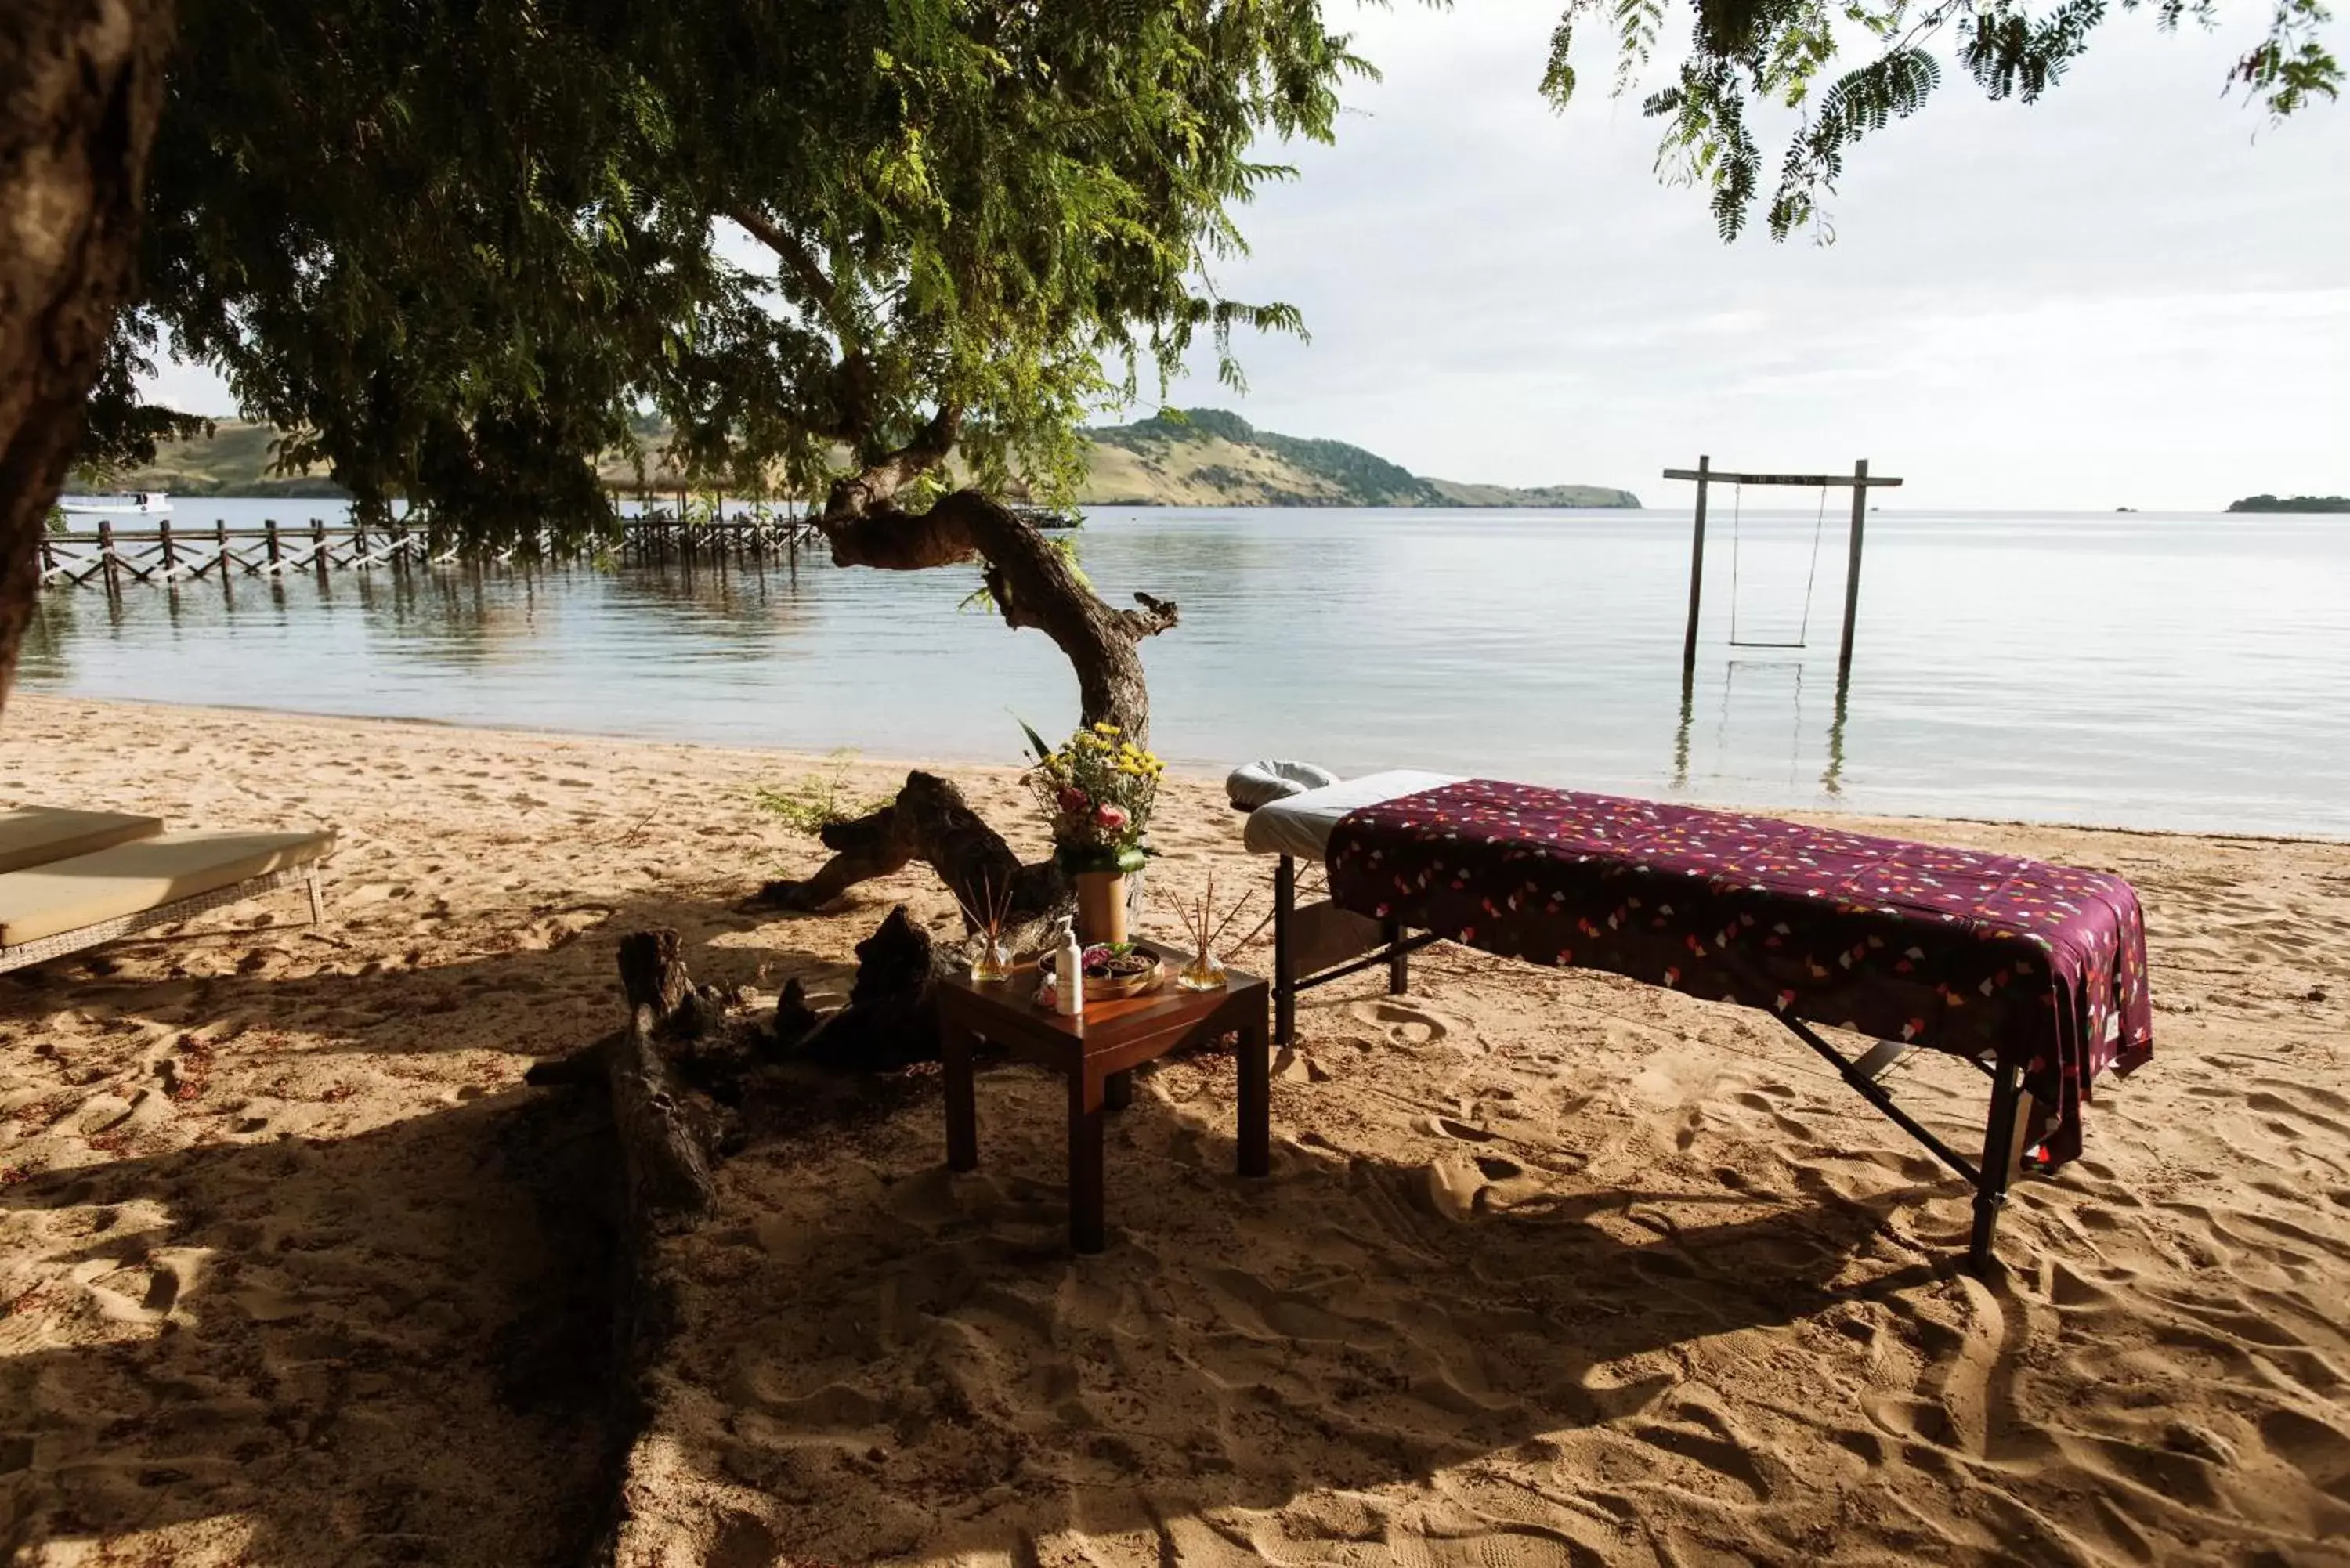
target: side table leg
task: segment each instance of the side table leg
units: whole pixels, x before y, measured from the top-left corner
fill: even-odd
[[[1100,1252],[1106,1246],[1104,1156],[1104,1108],[1105,1085],[1103,1075],[1080,1065],[1068,1075],[1069,1146],[1068,1149],[1070,1234],[1073,1250],[1080,1253]]]
[[[951,1170],[962,1172],[976,1169],[979,1164],[976,1133],[975,1088],[972,1061],[974,1037],[970,1030],[954,1023],[942,1023],[941,1036],[947,1129],[948,1164]]]
[[[1277,860],[1274,881],[1274,975],[1273,987],[1275,1013],[1274,1036],[1284,1047],[1295,1043],[1295,966],[1292,927],[1295,914],[1295,872],[1294,859],[1285,854]]]
[[[1239,1027],[1236,1055],[1238,1067],[1238,1170],[1243,1177],[1263,1177],[1270,1173],[1269,1127],[1270,1044],[1266,1021],[1261,1011],[1245,1020]]]
[[[1134,1092],[1134,1075],[1132,1068],[1107,1075],[1104,1081],[1105,1106],[1109,1111],[1125,1110],[1131,1105]]]

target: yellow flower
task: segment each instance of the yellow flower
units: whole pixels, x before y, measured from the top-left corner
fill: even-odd
[[[1098,722],[1093,726],[1093,730],[1097,733],[1105,735],[1115,735],[1119,733],[1119,728],[1116,724],[1107,722]]]

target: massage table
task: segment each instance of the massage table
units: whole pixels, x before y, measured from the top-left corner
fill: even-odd
[[[2108,874],[1694,807],[1414,772],[1388,772],[1246,806],[1245,847],[1274,857],[1274,1040],[1293,1042],[1296,994],[1385,963],[1392,994],[1407,991],[1409,953],[1440,940],[1549,966],[1591,968],[1767,1012],[1834,1066],[1846,1082],[1969,1183],[1975,1194],[1970,1266],[1989,1268],[1995,1224],[2020,1162],[2049,1169],[2079,1155],[2082,1106],[2099,1071],[2131,1072],[2152,1054],[2142,911],[2128,882]],[[1955,1151],[1895,1103],[1882,1080],[1908,1053],[1923,1048],[1959,1055],[1991,1079],[1990,1110],[1980,1163]],[[1299,860],[1321,861],[1330,883],[1327,901],[1301,910],[1295,892]],[[1848,1029],[1877,1043],[1854,1058],[1822,1038],[1813,1024]]]

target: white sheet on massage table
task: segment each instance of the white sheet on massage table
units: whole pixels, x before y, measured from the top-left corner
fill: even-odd
[[[1258,808],[1247,815],[1243,836],[1244,846],[1253,854],[1288,855],[1319,863],[1338,824],[1351,811],[1460,782],[1457,776],[1406,770],[1371,774],[1294,795]]]

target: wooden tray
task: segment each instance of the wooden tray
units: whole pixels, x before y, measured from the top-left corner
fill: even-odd
[[[1164,959],[1155,953],[1146,953],[1152,961],[1149,969],[1138,974],[1114,979],[1106,979],[1088,974],[1085,978],[1085,995],[1087,1000],[1107,1000],[1145,993],[1156,990],[1165,980],[1168,971]],[[1047,952],[1039,956],[1037,963],[1040,977],[1054,973],[1054,953]]]

